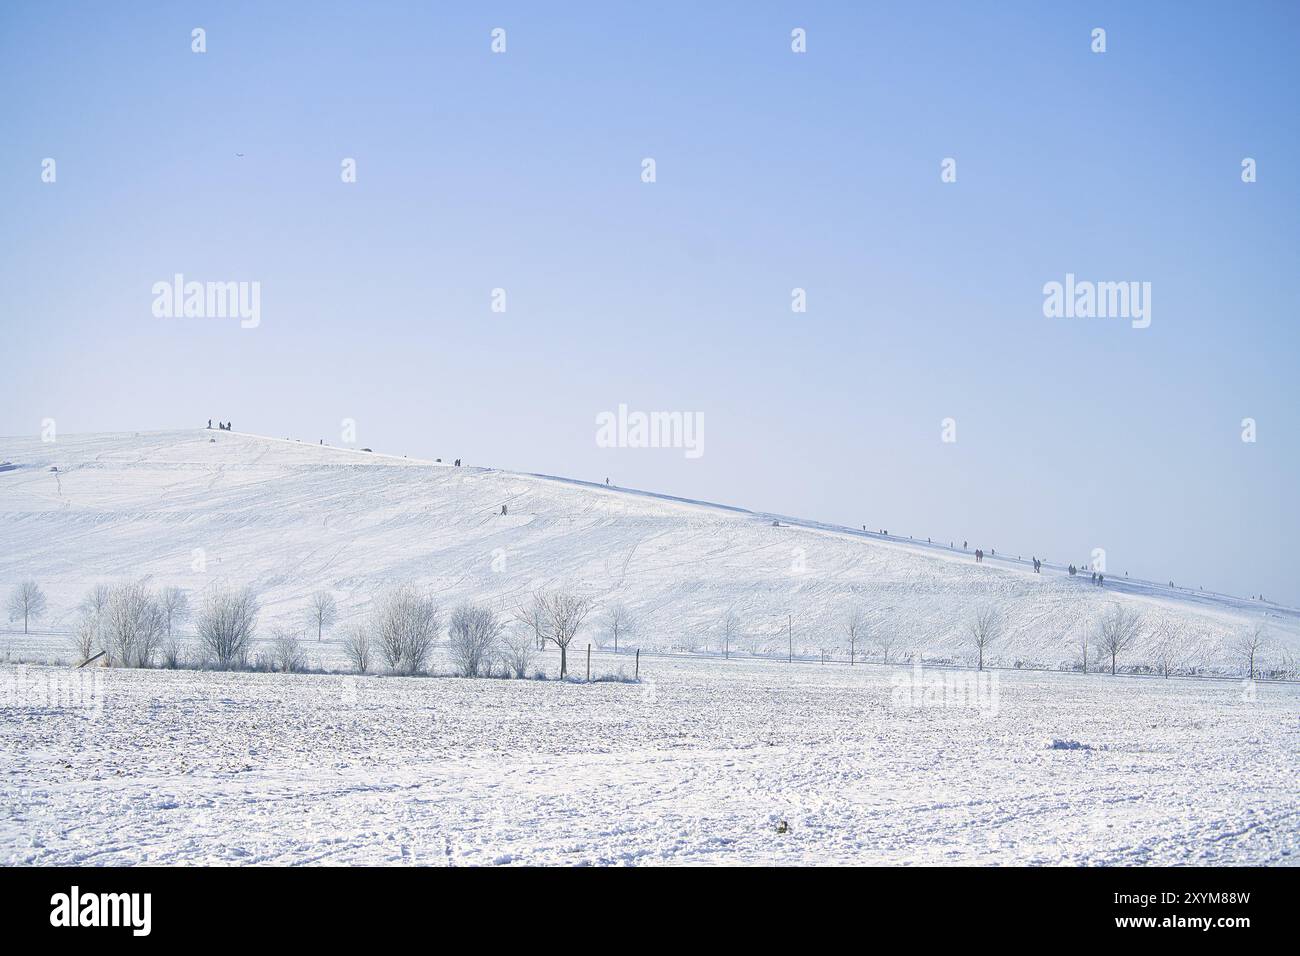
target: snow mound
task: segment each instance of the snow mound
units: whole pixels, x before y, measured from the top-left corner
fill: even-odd
[[[967,660],[966,629],[975,609],[992,602],[1002,609],[1007,631],[989,655],[993,664],[1069,668],[1077,661],[1078,636],[1114,601],[1137,607],[1152,620],[1168,619],[1191,665],[1236,674],[1241,666],[1232,647],[1240,633],[1265,616],[1278,653],[1299,647],[1300,611],[1217,595],[1176,592],[1143,582],[1107,580],[1104,589],[1048,565],[1040,575],[1017,562],[989,556],[978,566],[968,553],[782,516],[545,476],[467,467],[229,432],[197,430],[0,440],[0,460],[23,465],[0,473],[0,590],[30,576],[46,589],[50,611],[27,641],[11,627],[0,639],[0,653],[37,660],[62,652],[82,595],[95,582],[139,578],[200,592],[213,582],[254,586],[263,601],[262,627],[303,623],[308,596],[319,588],[333,592],[341,612],[336,634],[368,612],[374,593],[395,580],[412,580],[432,588],[446,607],[465,600],[491,601],[508,610],[540,586],[565,586],[602,604],[623,601],[640,620],[635,644],[666,652],[720,652],[723,615],[733,607],[740,624],[729,645],[732,654],[760,653],[847,656],[842,618],[855,605],[895,635],[890,660]],[[1153,659],[1146,636],[1119,663],[1133,665]],[[583,640],[598,640],[594,626]]]

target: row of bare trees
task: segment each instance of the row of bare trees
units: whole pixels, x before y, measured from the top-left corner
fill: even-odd
[[[153,591],[142,581],[114,585],[97,584],[89,590],[80,605],[71,643],[80,663],[102,653],[110,665],[130,667],[179,666],[183,656],[175,641],[175,628],[192,615],[187,593],[176,586]],[[590,600],[563,590],[537,590],[515,613],[516,628],[508,629],[496,609],[471,603],[454,609],[448,628],[451,656],[458,673],[474,677],[499,671],[523,678],[533,659],[534,644],[553,643],[561,652],[561,677],[567,676],[567,651],[592,609]],[[414,584],[399,584],[380,594],[369,617],[351,629],[342,644],[354,669],[365,674],[380,663],[393,674],[411,675],[425,672],[443,626],[437,600]],[[207,593],[194,621],[194,631],[203,656],[199,664],[224,669],[257,668],[288,671],[304,670],[305,658],[297,631],[281,627],[273,630],[269,652],[251,660],[260,606],[252,590],[215,587]],[[23,581],[10,597],[10,619],[24,619],[24,632],[46,609],[45,595],[34,581]],[[338,619],[337,603],[329,592],[319,591],[311,596],[307,620],[316,629],[318,640]],[[621,604],[606,615],[615,641],[635,631],[635,621]]]
[[[1087,674],[1090,659],[1089,634],[1095,637],[1095,649],[1100,660],[1109,663],[1109,674],[1117,675],[1120,657],[1130,651],[1145,636],[1150,638],[1150,653],[1156,672],[1166,678],[1180,670],[1190,669],[1188,650],[1179,639],[1173,622],[1166,617],[1151,623],[1138,611],[1115,603],[1110,606],[1090,628],[1086,627],[1079,631],[1080,667]],[[1266,630],[1262,624],[1257,624],[1231,642],[1230,649],[1242,659],[1248,678],[1253,680],[1257,674],[1259,658],[1268,646]],[[1001,618],[995,609],[987,608],[978,611],[969,629],[970,643],[978,652],[979,668],[983,666],[984,651],[1002,634]]]
[[[78,660],[84,662],[102,653],[110,665],[126,667],[179,666],[182,657],[176,642],[176,627],[192,615],[187,592],[174,586],[153,590],[141,581],[113,585],[99,584],[92,587],[82,600],[70,642]],[[195,633],[209,663],[222,669],[247,666],[259,606],[251,591],[214,588],[207,593],[195,620]]]
[[[538,589],[512,611],[510,623],[490,606],[467,604],[455,609],[447,626],[451,658],[458,674],[481,677],[498,672],[524,677],[535,652],[552,643],[560,652],[562,678],[567,676],[567,651],[593,610],[592,600],[564,590]],[[153,591],[142,582],[92,586],[81,603],[72,636],[73,649],[82,662],[102,651],[112,665],[134,667],[179,666],[181,660],[174,629],[192,616],[187,592],[174,586]],[[412,584],[401,584],[382,593],[368,619],[352,628],[344,639],[344,650],[355,670],[365,674],[381,662],[392,674],[424,673],[442,627],[437,600]],[[1085,674],[1093,658],[1107,662],[1112,675],[1118,672],[1119,660],[1147,635],[1155,671],[1166,677],[1190,666],[1187,652],[1168,617],[1149,624],[1140,612],[1115,603],[1079,635],[1080,665]],[[249,667],[259,607],[251,589],[211,588],[194,620],[204,664],[224,669]],[[852,665],[872,650],[887,664],[897,643],[897,629],[886,619],[874,620],[862,607],[853,607],[843,618],[841,627]],[[982,671],[989,652],[1005,633],[1004,619],[995,606],[977,608],[966,627],[966,639]],[[268,669],[294,671],[306,666],[299,636],[293,629],[278,628],[272,633],[271,652],[252,664]],[[46,597],[36,581],[25,580],[12,589],[8,604],[10,620],[23,620],[24,632],[47,611]],[[602,611],[597,638],[611,638],[615,652],[640,630],[636,616],[622,603],[614,603]],[[767,646],[743,632],[741,619],[734,606],[725,609],[718,626],[718,647],[725,658],[740,643],[756,656]],[[1269,645],[1263,625],[1256,625],[1232,644],[1251,680],[1257,675],[1260,660]],[[311,597],[305,621],[317,631],[318,642],[338,618],[338,605],[330,592],[317,590]]]
[[[463,604],[453,609],[447,626],[449,659],[460,676],[476,677],[500,674],[521,678],[526,677],[536,651],[550,643],[560,649],[562,678],[567,676],[567,652],[593,607],[588,599],[566,591],[539,589],[514,609],[509,621],[495,607],[479,604]],[[353,627],[344,639],[344,651],[356,672],[367,673],[381,662],[394,674],[412,675],[424,672],[441,629],[441,613],[434,599],[410,584],[397,586],[379,597],[369,618]],[[631,631],[631,616],[615,616],[618,636]]]
[[[1180,642],[1172,621],[1165,617],[1150,626],[1142,614],[1117,603],[1110,606],[1091,627],[1082,629],[1079,636],[1081,669],[1086,673],[1090,659],[1090,637],[1095,637],[1093,648],[1101,660],[1108,661],[1110,674],[1117,674],[1120,657],[1130,651],[1144,635],[1152,638],[1151,649],[1157,672],[1165,677],[1189,666],[1187,652]],[[852,608],[843,619],[842,630],[848,646],[850,665],[858,660],[858,648],[874,646],[883,662],[888,664],[896,632],[885,622],[873,623],[862,608]],[[1005,621],[998,608],[988,605],[977,609],[968,622],[965,633],[967,643],[974,655],[978,669],[983,669],[989,651],[1005,634]],[[1250,680],[1256,676],[1260,657],[1269,646],[1264,625],[1256,624],[1232,643],[1231,648],[1240,658]]]

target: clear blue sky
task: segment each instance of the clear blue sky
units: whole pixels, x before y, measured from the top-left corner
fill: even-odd
[[[792,514],[1077,561],[1104,546],[1111,570],[1299,603],[1298,420],[1300,5],[1293,3],[618,4],[5,3],[0,9],[0,309],[5,355],[0,434],[36,434],[47,416],[64,432],[167,429],[229,417],[239,430],[338,442],[341,418],[357,419],[359,444],[386,451],[601,480]],[[246,331],[234,320],[154,318],[151,286],[179,272],[197,281],[259,280],[262,325]],[[1152,282],[1152,324],[1043,317],[1042,285],[1065,277]],[[703,413],[706,453],[596,447],[594,416],[618,407]],[[508,53],[489,52],[491,28],[507,29]],[[790,52],[791,28],[807,29],[808,53]],[[342,158],[357,158],[358,183],[340,182]],[[491,288],[507,289],[508,312],[489,311]],[[809,312],[790,312],[794,286],[807,288]],[[191,53],[191,28],[206,28],[208,53]],[[956,157],[958,182],[940,183],[939,163]],[[1258,183],[1241,183],[1240,161],[1257,159]],[[958,442],[940,443],[942,418],[956,418]],[[1090,52],[1090,30],[1107,29],[1107,53]],[[657,160],[658,182],[641,183],[641,158]],[[1258,442],[1240,441],[1242,418],[1258,420]],[[57,160],[57,183],[41,183],[42,158]]]

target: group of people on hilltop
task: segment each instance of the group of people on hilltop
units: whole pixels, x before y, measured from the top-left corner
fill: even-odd
[[[231,423],[227,422],[223,423],[219,421],[217,425],[218,430],[224,430],[228,431],[231,430]],[[207,428],[210,429],[213,427],[212,420],[208,419]]]

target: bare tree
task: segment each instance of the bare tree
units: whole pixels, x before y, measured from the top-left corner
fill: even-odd
[[[21,617],[24,625],[24,634],[28,634],[28,621],[38,620],[46,610],[46,597],[36,581],[29,579],[17,584],[11,593],[8,604],[9,620],[14,621]]]
[[[867,633],[868,620],[865,611],[860,607],[855,606],[848,611],[843,623],[843,628],[848,641],[850,652],[850,665],[855,664],[856,645]]]
[[[1255,624],[1251,631],[1242,635],[1237,642],[1238,653],[1248,661],[1248,676],[1250,680],[1254,680],[1256,658],[1267,645],[1267,636],[1265,627],[1261,624]]]
[[[1003,628],[1003,622],[999,611],[994,606],[987,606],[978,610],[969,626],[969,643],[978,650],[978,669],[982,671],[986,651],[1001,635]]]
[[[161,662],[163,667],[169,669],[176,669],[182,666],[184,660],[184,656],[181,649],[174,639],[169,639],[164,644],[161,651]]]
[[[883,622],[876,626],[874,636],[874,642],[881,654],[883,663],[889,664],[891,651],[897,641],[897,637],[891,626]]]
[[[101,631],[102,615],[83,612],[75,625],[71,643],[79,663],[85,663],[102,645]]]
[[[273,631],[271,659],[274,668],[284,673],[300,672],[306,668],[306,660],[298,633],[289,628],[277,627]]]
[[[545,604],[547,624],[546,637],[561,650],[561,680],[567,675],[567,648],[574,638],[588,614],[591,606],[589,600],[564,591],[556,591],[545,594]]]
[[[343,646],[344,653],[358,674],[367,674],[373,662],[372,649],[368,632],[365,626],[358,626],[350,630],[344,639]]]
[[[196,623],[196,630],[200,642],[216,666],[222,669],[245,667],[255,631],[259,607],[256,597],[250,589],[233,590],[217,586],[208,592]]]
[[[503,634],[501,652],[503,662],[508,672],[521,679],[526,677],[535,649],[533,632],[525,625],[517,625]]]
[[[117,585],[112,589],[108,604],[102,615],[102,634],[111,663],[126,667],[149,667],[162,639],[165,627],[165,618],[154,596],[142,582]]]
[[[1098,625],[1099,644],[1103,653],[1111,658],[1111,672],[1114,676],[1117,671],[1117,656],[1132,646],[1141,630],[1143,619],[1136,611],[1127,610],[1118,604],[1113,604],[1110,610],[1104,614]]]
[[[722,647],[725,659],[729,659],[730,649],[740,634],[741,623],[740,618],[733,605],[727,608],[723,615],[721,623]]]
[[[319,590],[312,594],[310,601],[310,620],[317,627],[318,635],[318,642],[322,641],[323,630],[331,627],[337,619],[337,605],[333,596],[329,591]]]
[[[401,675],[414,675],[424,670],[440,630],[440,615],[436,601],[411,583],[396,586],[380,598],[371,625],[380,653],[390,670]]]
[[[1173,623],[1167,618],[1162,618],[1156,624],[1153,629],[1152,635],[1154,639],[1153,654],[1158,671],[1166,680],[1178,665],[1178,644]]]
[[[535,641],[536,650],[543,650],[545,645],[548,616],[546,605],[546,595],[544,591],[539,589],[534,591],[528,601],[518,606],[513,613],[516,621],[528,629]]]
[[[111,586],[105,583],[99,583],[92,586],[87,592],[80,604],[80,610],[85,614],[96,617],[102,614],[107,607],[111,593]]]
[[[80,615],[74,627],[71,644],[79,662],[85,662],[99,649],[103,648],[102,632],[105,612],[111,595],[111,588],[108,584],[100,583],[91,587],[79,605]]]
[[[622,603],[616,603],[606,609],[602,617],[602,622],[608,634],[612,635],[614,647],[614,653],[618,653],[620,636],[625,637],[636,632],[637,624],[636,618],[628,608]]]
[[[451,617],[449,627],[450,657],[461,677],[489,676],[498,654],[498,645],[502,624],[494,610],[486,606],[465,604],[456,608]]]
[[[166,635],[170,643],[173,636],[173,625],[178,624],[189,617],[190,609],[189,600],[187,592],[177,586],[166,586],[159,593],[158,602],[165,619]]]

